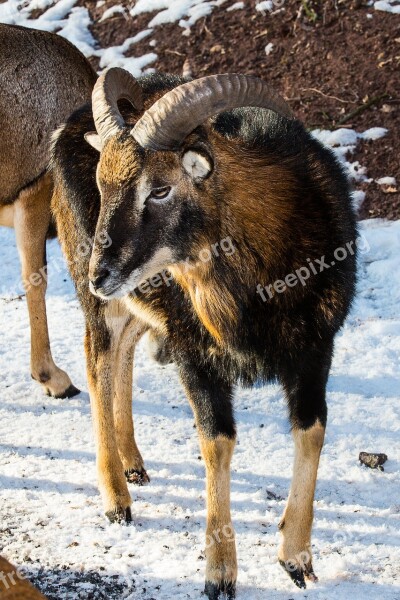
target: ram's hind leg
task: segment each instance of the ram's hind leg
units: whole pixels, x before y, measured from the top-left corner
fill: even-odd
[[[296,376],[286,376],[284,383],[288,399],[295,447],[295,454],[292,484],[286,508],[280,524],[282,539],[278,555],[279,561],[298,587],[305,587],[305,579],[316,580],[312,565],[311,534],[313,519],[313,503],[320,455],[324,439],[327,411],[325,397],[325,388],[331,360],[330,350],[323,358],[319,357],[309,361],[306,368]]]
[[[173,362],[171,351],[169,346],[168,339],[162,334],[158,332],[151,328],[148,333],[147,342],[147,353],[153,360],[161,365],[166,365]]]
[[[37,182],[22,192],[14,205],[14,225],[16,233],[16,238],[22,266],[22,275],[25,287],[30,321],[31,335],[31,372],[34,379],[41,383],[48,394],[60,398],[73,396],[80,392],[72,384],[67,374],[55,365],[51,353],[47,323],[45,296],[47,284],[46,255],[46,237],[50,222],[50,202],[52,187],[50,176],[46,174]]]
[[[207,488],[206,571],[205,593],[210,600],[217,600],[223,597],[229,600],[235,598],[237,571],[235,536],[230,513],[230,465],[236,439],[236,435],[231,402],[232,393],[230,385],[220,379],[211,367],[203,370],[193,362],[180,366],[182,380],[195,414],[202,454],[206,466]]]
[[[138,322],[136,318],[132,317],[125,326],[120,336],[117,352],[115,375],[114,402],[114,419],[119,452],[127,481],[139,485],[147,484],[150,480],[144,466],[143,459],[135,441],[132,411],[132,394],[133,362],[135,345],[145,330]]]

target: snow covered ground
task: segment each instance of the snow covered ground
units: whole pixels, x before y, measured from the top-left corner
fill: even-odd
[[[18,259],[12,230],[0,229],[1,280],[0,293],[0,552],[12,561],[23,564],[38,583],[54,593],[56,580],[61,588],[51,598],[74,600],[80,598],[180,599],[201,597],[205,564],[203,558],[205,518],[204,472],[191,413],[173,366],[161,367],[149,361],[143,347],[138,348],[135,368],[134,411],[138,441],[152,480],[147,488],[132,487],[134,521],[132,526],[110,525],[105,521],[96,485],[94,448],[82,346],[83,320],[56,241],[49,243],[49,270],[48,313],[53,352],[59,365],[66,369],[83,392],[71,401],[47,398],[29,376],[29,335],[26,302],[18,297],[21,292]],[[233,461],[232,494],[233,519],[236,526],[239,561],[239,598],[247,600],[305,598],[316,600],[362,600],[366,597],[400,600],[400,585],[400,222],[368,221],[361,224],[365,250],[361,257],[358,299],[343,331],[337,338],[336,353],[329,384],[329,421],[316,496],[316,515],[313,539],[316,569],[321,582],[305,591],[296,590],[276,562],[278,536],[277,524],[289,489],[293,451],[282,393],[278,386],[247,390],[237,389],[236,401],[239,441]],[[358,454],[362,450],[384,452],[390,457],[383,472],[368,470],[358,464]]]

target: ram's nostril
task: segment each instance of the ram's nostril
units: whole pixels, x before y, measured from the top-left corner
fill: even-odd
[[[97,272],[94,278],[90,279],[90,281],[94,289],[99,289],[108,277],[110,275],[110,271],[106,268],[105,268],[98,271]]]

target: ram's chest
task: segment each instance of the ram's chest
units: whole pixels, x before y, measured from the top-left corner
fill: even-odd
[[[223,338],[224,324],[221,318],[220,310],[216,310],[216,307],[211,300],[204,295],[199,288],[190,289],[190,296],[194,311],[202,324],[207,330],[218,344],[222,344]]]
[[[125,307],[143,323],[168,336],[175,351],[180,355],[188,351],[199,359],[212,364],[218,369],[222,378],[234,382],[240,379],[244,384],[251,385],[259,379],[268,379],[269,368],[264,363],[264,358],[252,345],[244,344],[242,325],[236,304],[226,290],[213,288],[212,290],[185,280],[178,281],[174,276],[175,282],[169,286],[164,286],[141,296],[132,295],[123,299]]]
[[[212,337],[217,347],[224,347],[226,344],[237,321],[237,309],[235,301],[231,293],[226,289],[216,285],[212,281],[207,283],[194,276],[193,273],[185,273],[173,267],[171,271],[177,284],[179,285],[190,304],[193,312],[203,326]]]
[[[168,318],[167,314],[156,305],[144,296],[139,298],[133,294],[125,297],[123,300],[125,305],[129,312],[133,313],[137,317],[145,324],[165,334],[167,333],[167,322]]]

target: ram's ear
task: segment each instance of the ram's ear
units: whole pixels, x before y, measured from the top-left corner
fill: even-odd
[[[195,180],[202,180],[208,177],[211,173],[213,169],[213,163],[211,158],[207,153],[199,152],[194,149],[188,149],[183,155],[182,159],[182,163],[183,167],[188,174]]]
[[[84,137],[86,141],[87,142],[94,148],[99,152],[101,152],[102,148],[102,142],[100,137],[96,132],[92,131],[85,134]]]

